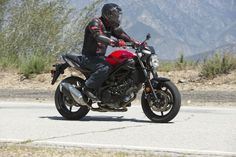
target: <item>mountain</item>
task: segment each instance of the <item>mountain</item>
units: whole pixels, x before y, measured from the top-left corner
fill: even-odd
[[[215,54],[217,53],[224,54],[222,53],[232,54],[236,56],[236,44],[227,44],[229,45],[222,46],[210,51],[205,52],[197,54],[191,56],[187,56],[186,59],[189,60],[198,61],[202,61],[207,58],[211,57]]]
[[[105,0],[104,3],[112,2],[121,6],[123,10],[123,21],[122,25],[127,32],[133,37],[139,40],[144,40],[146,33],[151,33],[152,37],[149,43],[155,47],[159,52],[159,56],[164,59],[174,59],[179,56],[180,53],[184,53],[186,56],[193,55],[227,45],[236,43],[236,0],[124,0]],[[77,1],[76,4],[81,3]]]

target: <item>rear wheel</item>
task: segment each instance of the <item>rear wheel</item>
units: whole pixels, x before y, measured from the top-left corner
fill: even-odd
[[[181,96],[176,86],[170,81],[165,81],[167,82],[160,82],[156,88],[154,89],[156,94],[158,98],[157,102],[152,93],[153,92],[145,94],[143,91],[141,102],[142,106],[142,108],[145,114],[151,121],[159,123],[166,123],[172,120],[178,114],[181,104]]]
[[[76,102],[72,99],[64,95],[60,90],[60,84],[59,84],[56,90],[55,95],[55,104],[58,111],[64,118],[71,120],[78,120],[86,116],[89,111],[89,108],[86,106],[82,106]],[[77,85],[78,81],[80,84],[84,84],[84,80],[78,77],[69,77],[62,81],[62,82],[69,83],[73,85]]]

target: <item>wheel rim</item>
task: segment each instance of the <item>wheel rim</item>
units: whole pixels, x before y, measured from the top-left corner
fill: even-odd
[[[63,93],[61,93],[63,96],[63,104],[61,104],[63,109],[67,111],[68,112],[75,113],[82,107],[78,105],[75,101],[70,99],[70,98],[63,95]]]
[[[170,113],[172,109],[174,104],[174,100],[172,92],[166,86],[162,86],[157,89],[155,89],[155,92],[158,98],[158,99],[155,103],[155,99],[154,96],[153,96],[147,100],[148,105],[150,106],[150,110],[155,114],[155,116],[161,117],[165,117],[166,116]]]

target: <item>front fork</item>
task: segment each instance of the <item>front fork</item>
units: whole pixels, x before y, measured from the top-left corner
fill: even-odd
[[[152,83],[150,79],[150,71],[147,71],[146,67],[144,65],[139,56],[136,58],[138,58],[138,62],[139,62],[143,70],[144,75],[146,79],[145,87],[143,88],[145,88],[144,91],[147,92],[145,91],[148,86],[149,86],[153,95],[155,99],[154,103],[155,101],[155,103],[158,102],[158,98],[156,93],[153,87]],[[152,66],[151,72],[153,76],[153,79],[158,79],[158,77],[157,73]]]
[[[158,98],[153,86],[153,85],[150,78],[150,71],[148,74],[147,72],[147,76],[146,79],[147,77],[147,82],[145,84],[145,88],[150,87],[150,89],[154,97],[155,98],[154,103],[158,102]],[[151,70],[152,76],[153,74],[153,79],[158,79],[157,71],[156,73],[153,69]]]

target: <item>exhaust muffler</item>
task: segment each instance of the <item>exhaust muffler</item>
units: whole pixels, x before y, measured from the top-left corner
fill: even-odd
[[[60,84],[60,91],[67,96],[73,99],[80,105],[84,106],[88,106],[88,104],[84,101],[82,93],[72,85],[69,83],[64,83],[64,82]]]

